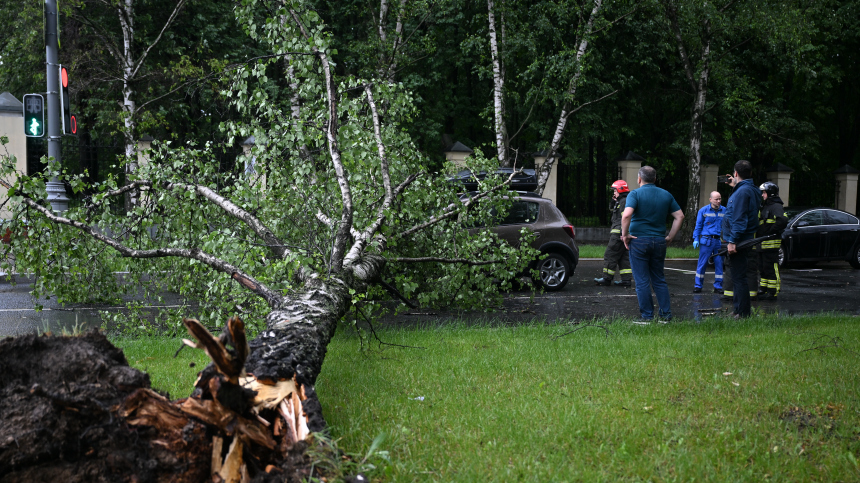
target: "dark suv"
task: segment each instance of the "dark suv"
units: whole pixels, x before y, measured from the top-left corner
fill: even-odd
[[[519,192],[509,211],[493,229],[500,238],[517,247],[520,242],[520,230],[524,227],[536,233],[536,237],[530,245],[541,252],[540,256],[529,265],[529,269],[536,269],[539,273],[539,278],[534,281],[548,291],[559,291],[565,286],[574,272],[579,260],[579,250],[575,242],[575,229],[551,200],[543,198],[533,193]]]

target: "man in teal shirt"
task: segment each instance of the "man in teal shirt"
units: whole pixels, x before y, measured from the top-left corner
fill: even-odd
[[[665,280],[664,269],[667,244],[673,240],[679,229],[684,218],[683,212],[674,197],[667,191],[655,186],[656,170],[649,166],[643,166],[639,171],[637,180],[640,187],[628,195],[626,207],[622,215],[622,238],[629,252],[641,318],[636,323],[642,325],[648,325],[655,315],[651,291],[653,287],[659,307],[659,317],[661,322],[667,322],[672,319],[669,290]],[[674,220],[667,236],[666,232],[666,220],[670,215]]]

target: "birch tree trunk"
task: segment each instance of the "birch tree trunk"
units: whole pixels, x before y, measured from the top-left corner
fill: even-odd
[[[508,136],[505,123],[504,92],[504,73],[500,56],[495,17],[494,13],[495,5],[493,0],[488,0],[488,15],[490,46],[493,69],[493,85],[494,125],[499,164],[500,167],[510,167],[510,162],[508,158]]]
[[[666,0],[664,4],[678,47],[679,54],[683,65],[685,74],[694,95],[693,105],[691,107],[691,118],[688,166],[689,178],[684,221],[675,242],[684,245],[691,243],[697,215],[699,198],[701,187],[701,148],[703,136],[704,116],[707,110],[707,90],[710,73],[711,39],[710,21],[706,19],[703,23],[703,29],[702,50],[700,62],[700,70],[697,74],[692,60],[685,46],[676,6],[672,1]]]
[[[131,85],[134,74],[135,61],[133,55],[134,33],[134,23],[133,0],[123,0],[117,4],[117,12],[123,36],[122,50],[121,54],[122,92],[124,154],[127,160],[125,172],[127,178],[131,178],[137,169],[137,162],[135,137],[136,123],[136,104],[134,100],[134,92]],[[126,210],[132,210],[138,203],[138,192],[134,190],[126,194],[125,200]]]
[[[596,0],[579,42],[575,58],[575,70],[570,82],[567,94],[569,99],[564,102],[550,145],[547,157],[538,174],[538,186],[535,193],[542,195],[556,160],[557,153],[564,135],[569,116],[579,109],[572,109],[572,100],[575,96],[582,72],[582,58],[587,50],[595,21],[600,13],[603,5],[603,0]]]

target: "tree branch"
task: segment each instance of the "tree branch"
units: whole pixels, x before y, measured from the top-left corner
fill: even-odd
[[[446,219],[456,216],[459,212],[458,206],[452,203],[447,207],[447,211],[441,215],[436,216],[425,222],[401,232],[394,237],[395,239],[404,238],[416,232],[440,222]],[[471,197],[465,203],[461,203],[463,208],[467,208],[476,202],[494,192],[508,186],[515,175],[521,172],[521,170],[513,172],[505,182],[475,196]]]
[[[274,309],[278,309],[283,301],[282,297],[254,278],[237,267],[227,262],[196,248],[162,248],[150,250],[141,250],[133,249],[97,231],[93,228],[83,223],[54,214],[47,208],[42,206],[28,196],[22,196],[22,201],[29,207],[35,210],[53,223],[65,225],[78,229],[92,238],[105,244],[119,252],[123,257],[143,259],[154,258],[175,257],[193,259],[205,264],[216,270],[229,275],[244,287],[262,298]],[[0,184],[8,188],[12,188],[5,180],[0,179]]]
[[[450,259],[438,257],[427,257],[407,258],[400,257],[388,259],[391,262],[414,263],[430,262],[434,262],[450,264],[460,264],[474,266],[488,265],[493,264],[502,263],[505,261],[501,260],[478,261],[461,258],[456,258]]]
[[[155,40],[148,46],[136,63],[131,73],[131,77],[134,77],[142,65],[151,49],[159,42],[163,34],[166,30],[173,22],[187,0],[179,0],[173,11]]]
[[[343,208],[341,219],[334,242],[331,260],[331,270],[336,273],[340,272],[343,267],[344,256],[346,252],[346,244],[353,228],[353,213],[354,209],[351,190],[341,158],[337,138],[339,129],[338,124],[337,91],[332,74],[329,61],[325,53],[317,48],[294,9],[289,9],[290,13],[311,50],[317,55],[321,62],[325,79],[326,97],[328,108],[328,121],[326,125],[326,133],[327,143],[341,193]]]

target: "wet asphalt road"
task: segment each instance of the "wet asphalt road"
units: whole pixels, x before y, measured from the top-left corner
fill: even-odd
[[[564,320],[587,320],[611,317],[635,318],[639,314],[634,288],[597,287],[591,279],[600,276],[602,260],[582,260],[565,289],[556,293],[532,294],[528,289],[510,293],[497,312],[461,313],[418,309],[384,319],[381,325],[390,327],[439,324],[458,319],[495,322],[504,324]],[[828,262],[815,265],[785,268],[781,270],[782,289],[778,301],[754,302],[754,306],[765,313],[796,314],[826,312],[838,312],[860,316],[860,270],[853,270],[847,262]],[[41,300],[45,309],[40,312],[33,309],[35,301],[29,293],[31,288],[26,278],[19,278],[19,285],[13,285],[0,276],[0,337],[47,330],[58,331],[62,329],[97,327],[102,325],[98,310],[122,310],[116,307],[90,306],[61,307],[54,299]],[[666,277],[670,289],[673,315],[678,319],[706,320],[706,313],[725,309],[731,312],[731,303],[720,301],[720,295],[712,293],[713,273],[707,272],[703,293],[692,293],[696,262],[692,260],[668,260],[666,264]]]

